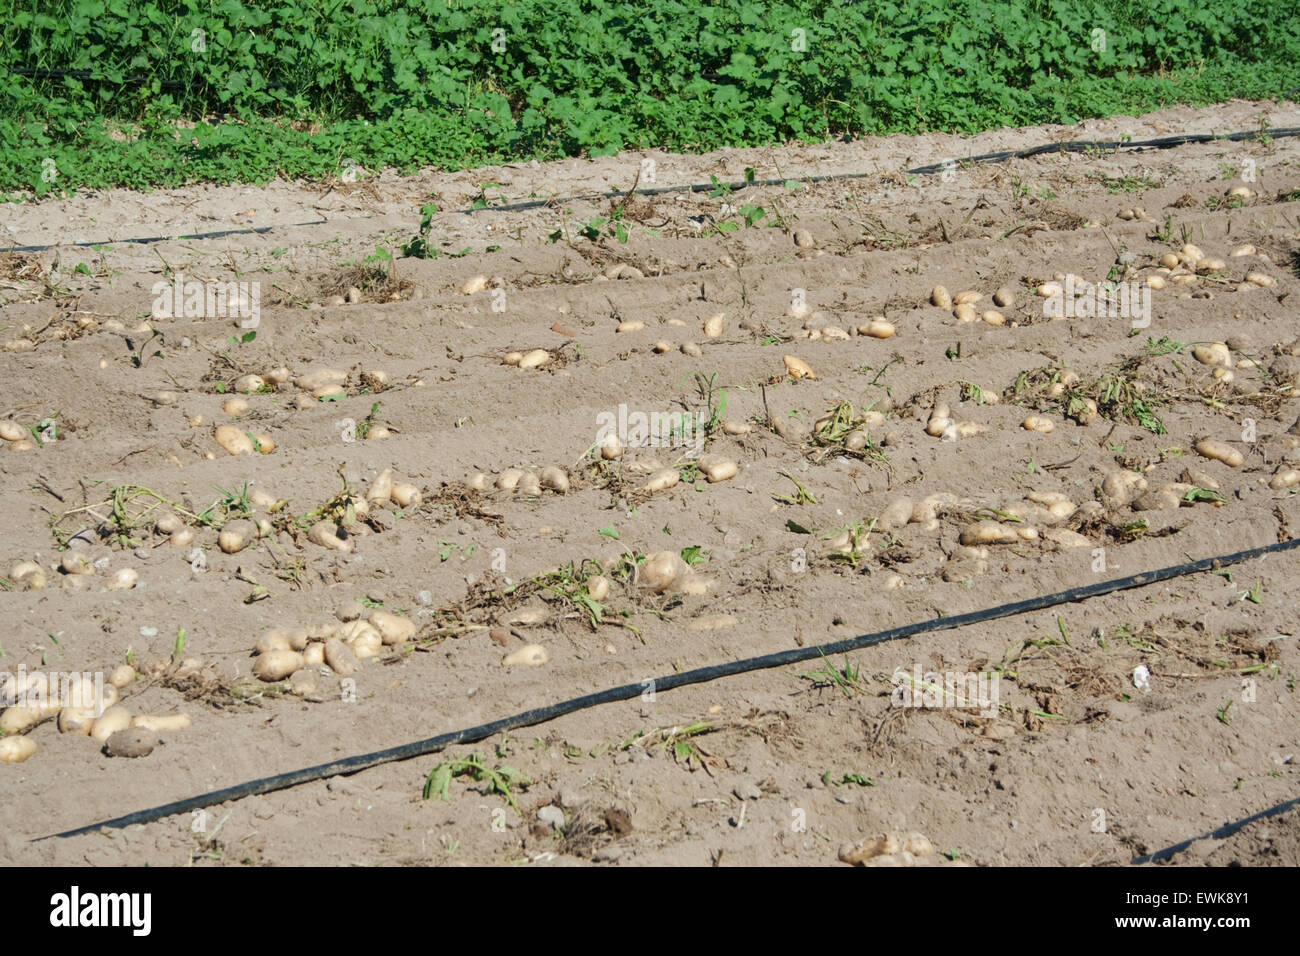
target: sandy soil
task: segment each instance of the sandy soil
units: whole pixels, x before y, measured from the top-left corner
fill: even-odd
[[[1294,536],[1300,503],[1275,473],[1297,466],[1298,280],[1300,145],[1292,139],[1101,155],[1063,154],[908,180],[904,167],[1050,141],[1300,125],[1294,105],[1233,103],[1088,124],[679,156],[649,154],[345,182],[96,194],[2,211],[5,242],[59,248],[0,258],[0,414],[53,441],[0,451],[5,526],[0,571],[37,561],[48,583],[31,591],[10,571],[2,664],[11,670],[107,672],[129,657],[142,675],[121,692],[131,713],[190,715],[145,758],[112,757],[49,720],[28,732],[38,752],[0,770],[6,864],[839,864],[840,848],[892,830],[922,832],[937,851],[920,862],[1115,865],[1295,797],[1297,734],[1295,553],[1078,604],[855,652],[837,686],[821,664],[767,670],[586,711],[482,743],[118,831],[33,843],[32,838],[259,777],[431,736],[617,684],[956,613]],[[349,685],[327,667],[298,674],[294,691],[252,678],[252,647],[271,625],[325,632],[380,605],[417,623],[420,637],[362,662]],[[1226,263],[1198,280],[1154,291],[1148,328],[1128,316],[1047,318],[1036,287],[1061,273],[1100,283],[1131,252],[1129,279],[1141,283],[1187,242]],[[627,241],[580,234],[611,202],[583,200],[522,212],[467,209],[481,192],[491,204],[630,187],[651,158],[655,185],[857,172],[872,175],[803,188],[661,195],[626,206]],[[708,483],[671,439],[606,463],[594,449],[603,413],[689,413],[751,427],[712,434],[706,454],[739,464],[736,477]],[[246,486],[289,503],[254,509],[271,533],[238,553],[224,554],[210,526],[181,547],[154,531],[146,488],[192,516]],[[240,314],[151,319],[156,292],[178,275],[200,282],[258,282],[256,340]],[[1300,864],[1294,811],[1181,854],[1179,864]],[[898,673],[999,673],[998,709],[893,706]],[[317,546],[302,529],[388,469],[423,492],[419,505],[375,504],[351,526],[346,553]],[[1048,392],[1065,371],[1094,399],[1120,384],[1164,423],[1159,435],[1120,411],[1072,420]],[[223,412],[237,378],[285,367],[296,377],[323,367],[349,372],[342,398],[318,402],[287,382]],[[526,775],[507,798],[465,775],[451,779],[448,801],[421,797],[428,772],[474,752]],[[601,622],[537,576],[594,560],[611,568]],[[655,593],[625,557],[697,547],[690,587]],[[382,286],[366,287],[367,256],[410,239],[431,200],[433,259],[400,258]],[[533,495],[470,488],[473,475],[563,467],[572,487]],[[216,425],[274,439],[270,454],[230,456],[213,440]],[[938,285],[984,293],[969,324],[928,301]],[[952,442],[926,433],[936,401],[984,431]],[[817,422],[837,408],[848,423],[882,412],[859,451]],[[268,227],[265,233],[132,245],[127,238]],[[1141,470],[1151,495],[1107,496],[1105,478]],[[1193,345],[1228,343],[1231,377],[1194,358]],[[638,492],[656,461],[685,477],[666,492]],[[1236,468],[1192,450],[1208,436],[1243,456]],[[978,319],[1003,286],[1016,295],[999,326]],[[526,642],[547,649],[543,666],[502,666]],[[540,370],[504,364],[508,351],[549,350]],[[968,548],[959,539],[985,526],[1012,540]],[[751,229],[723,204],[762,206],[767,217]],[[98,569],[63,574],[63,541]],[[836,553],[836,534],[862,523],[855,553]],[[817,378],[787,377],[784,355],[804,360]],[[873,319],[894,325],[891,339],[855,333]],[[131,590],[105,588],[126,567],[139,573]],[[1193,488],[1218,490],[1220,501],[1178,502]],[[1050,434],[1021,427],[1031,413],[1054,421]],[[1184,347],[1154,356],[1144,346],[1165,337]],[[354,285],[362,301],[328,305]]]

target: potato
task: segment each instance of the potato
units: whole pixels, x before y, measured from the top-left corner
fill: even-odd
[[[386,389],[390,383],[390,379],[387,373],[381,370],[369,370],[362,373],[361,378],[363,383],[371,392],[376,393],[380,392]]]
[[[169,512],[163,512],[155,521],[155,529],[159,534],[168,535],[172,534],[186,526],[183,520],[178,516]]]
[[[797,229],[793,231],[792,236],[795,245],[800,248],[811,248],[815,246],[815,241],[811,233],[805,229]]]
[[[543,349],[534,349],[524,354],[518,364],[520,368],[528,369],[541,367],[547,364],[551,361],[551,356],[549,352]]]
[[[1015,543],[1019,538],[1017,531],[1011,526],[1001,524],[995,521],[980,521],[962,531],[959,537],[959,542],[966,546],[992,544]]]
[[[318,642],[313,642],[306,647],[302,652],[304,661],[304,667],[319,667],[326,662],[325,653],[326,645]]]
[[[695,358],[701,357],[702,353],[701,347],[697,344],[693,342],[683,342],[680,348],[682,354]]]
[[[175,547],[187,547],[194,541],[195,533],[193,529],[186,527],[182,527],[169,536],[169,544]]]
[[[403,482],[393,484],[392,495],[392,501],[401,509],[417,506],[422,502],[422,495],[420,489],[414,484]]]
[[[1228,198],[1232,198],[1247,199],[1252,198],[1255,194],[1253,190],[1245,186],[1239,186],[1229,189],[1226,194]]]
[[[1269,482],[1269,488],[1273,490],[1282,490],[1294,487],[1300,483],[1300,471],[1286,466],[1280,466],[1272,477]]]
[[[1199,345],[1193,348],[1193,356],[1199,363],[1207,365],[1228,366],[1232,365],[1231,353],[1227,345],[1221,342]]]
[[[1063,520],[1071,516],[1078,509],[1066,495],[1057,492],[1031,491],[1025,496],[1029,501],[1043,505],[1056,520]]]
[[[235,554],[247,547],[254,539],[256,535],[256,529],[249,521],[238,520],[229,523],[221,529],[218,535],[218,546],[223,553],[230,554]]]
[[[882,339],[892,338],[896,333],[896,328],[894,324],[884,320],[873,320],[858,326],[859,335]]]
[[[29,434],[26,429],[17,423],[11,420],[0,421],[0,439],[11,442],[29,439]]]
[[[369,622],[379,633],[383,644],[392,646],[403,644],[414,637],[418,629],[417,623],[409,618],[386,611],[376,610],[370,615]]]
[[[1195,443],[1195,450],[1204,457],[1220,461],[1230,467],[1237,468],[1243,464],[1244,460],[1243,454],[1226,443],[1212,439],[1206,438]]]
[[[382,651],[383,643],[382,635],[373,627],[369,627],[358,634],[351,641],[349,646],[359,660],[364,660],[376,656]]]
[[[809,365],[801,359],[792,355],[784,355],[783,361],[788,375],[796,379],[805,379],[816,380],[818,377]]]
[[[722,423],[722,429],[725,434],[735,436],[745,435],[750,433],[753,427],[752,423],[743,421],[727,420]]]
[[[710,484],[731,479],[738,474],[738,466],[736,462],[728,460],[709,457],[699,462],[699,469],[705,476]]]
[[[661,593],[673,589],[681,580],[690,575],[691,569],[676,551],[661,551],[647,555],[645,562],[637,568],[635,581],[638,586],[656,593]]]
[[[944,285],[936,285],[931,292],[930,299],[931,304],[941,309],[950,310],[953,305],[953,300],[951,295]]]
[[[254,446],[251,438],[236,426],[228,425],[222,425],[215,429],[214,436],[217,443],[230,455],[250,455],[254,453]]]
[[[323,520],[313,525],[308,531],[308,540],[317,545],[334,550],[346,552],[352,550],[353,544],[351,539],[345,539],[338,536],[338,528],[332,520]]]
[[[95,719],[90,730],[90,737],[101,743],[105,742],[110,735],[120,730],[126,729],[131,725],[132,714],[124,707],[119,705],[106,708],[100,716]]]
[[[141,728],[157,733],[185,729],[191,726],[191,718],[184,713],[169,715],[137,715],[131,719],[130,728]]]
[[[611,587],[609,579],[602,575],[596,574],[588,578],[586,582],[586,587],[588,595],[591,599],[597,602],[603,601],[609,594]]]
[[[506,655],[502,660],[502,666],[538,666],[543,665],[549,661],[549,654],[543,646],[536,644],[528,644]]]
[[[1165,278],[1159,275],[1152,275],[1147,277],[1146,283],[1152,290],[1159,291],[1165,289],[1167,284]]]
[[[540,478],[540,487],[562,494],[567,493],[570,487],[570,482],[567,474],[562,468],[555,466],[548,466],[541,471]]]
[[[45,588],[47,581],[46,571],[39,565],[30,561],[22,561],[14,564],[9,572],[9,580],[20,590],[39,590]]]
[[[62,707],[59,712],[57,724],[59,732],[82,735],[90,735],[95,718],[91,709],[76,707]]]
[[[295,651],[280,649],[259,654],[253,665],[253,673],[258,679],[269,682],[282,680],[305,665],[301,654]]]
[[[132,684],[136,678],[136,670],[129,664],[121,664],[114,668],[109,675],[109,683],[114,687],[120,689],[124,688]]]
[[[1050,281],[1040,284],[1037,288],[1037,293],[1040,297],[1047,298],[1051,298],[1060,296],[1064,294],[1064,287],[1060,282],[1054,281]]]
[[[139,578],[139,574],[135,569],[129,568],[121,568],[112,575],[106,586],[108,590],[129,590],[134,588],[138,582]]]
[[[318,401],[346,395],[346,390],[344,386],[340,384],[326,384],[310,391],[311,398]]]
[[[1269,275],[1257,272],[1253,272],[1246,275],[1246,282],[1261,287],[1272,287],[1276,285],[1276,280]]]
[[[537,474],[530,472],[526,472],[521,477],[515,488],[515,494],[531,497],[539,497],[542,493],[540,480]]]
[[[509,366],[518,367],[524,357],[524,353],[517,351],[512,351],[507,353],[503,358],[503,363]]]
[[[1013,290],[1007,287],[1001,287],[994,293],[993,298],[994,304],[1001,308],[1008,308],[1013,306],[1015,302],[1015,294]]]
[[[640,331],[645,328],[645,323],[641,320],[626,320],[619,323],[615,330],[616,332],[625,334]]]
[[[721,336],[725,330],[726,318],[725,313],[717,313],[706,319],[703,325],[703,331],[706,336],[710,338],[716,338]]]
[[[966,303],[955,305],[954,312],[954,316],[960,321],[964,323],[973,323],[979,319],[979,312],[972,304]]]
[[[1197,246],[1193,244],[1185,244],[1180,251],[1183,262],[1190,264],[1198,262],[1205,257],[1205,253]]]
[[[990,310],[982,313],[980,318],[986,323],[991,325],[1002,326],[1007,322],[1004,313],[994,310]]]
[[[1197,261],[1195,268],[1198,273],[1210,273],[1223,271],[1227,268],[1227,264],[1223,259],[1207,257]]]
[[[266,373],[265,377],[268,382],[277,385],[284,384],[290,381],[292,377],[288,367],[280,366]]]
[[[0,762],[11,763],[19,763],[25,761],[37,752],[37,744],[26,736],[0,737]]]
[[[461,293],[464,295],[472,295],[487,288],[488,284],[488,277],[481,274],[470,277],[461,287]]]
[[[1030,430],[1042,433],[1051,433],[1054,429],[1054,424],[1051,419],[1045,416],[1035,415],[1027,417],[1023,422],[1022,427],[1027,430]]]
[[[653,473],[645,484],[641,486],[640,491],[652,493],[667,490],[675,486],[680,481],[680,476],[677,470],[669,468],[664,468]]]
[[[43,708],[33,704],[16,704],[5,709],[0,716],[0,732],[9,735],[24,733],[47,716]]]
[[[910,521],[915,505],[910,497],[901,497],[893,500],[882,510],[878,518],[877,527],[880,531],[888,532],[903,527]]]
[[[652,350],[657,354],[665,354],[675,349],[672,343],[666,340],[659,340],[652,346]]]
[[[256,642],[254,649],[257,654],[262,655],[291,650],[289,635],[287,629],[280,627],[273,627],[262,634]]]
[[[71,548],[65,551],[60,562],[60,566],[65,573],[71,575],[87,575],[94,574],[96,568],[84,548]]]
[[[393,473],[391,467],[381,471],[370,484],[365,496],[368,501],[377,502],[385,502],[390,501],[393,484]]]

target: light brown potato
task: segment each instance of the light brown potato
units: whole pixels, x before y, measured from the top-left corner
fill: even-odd
[[[1258,272],[1251,272],[1246,277],[1246,282],[1259,287],[1272,287],[1276,285],[1276,280],[1272,277],[1266,274]]]
[[[325,653],[325,644],[318,642],[314,642],[307,645],[303,652],[304,667],[315,668],[319,667],[326,662]]]
[[[106,708],[100,716],[94,720],[90,733],[91,737],[102,744],[111,734],[130,727],[132,716],[127,708],[118,705]]]
[[[655,472],[639,490],[651,493],[667,490],[677,485],[681,477],[676,469],[666,468]]]
[[[570,481],[568,475],[563,469],[556,466],[548,466],[541,471],[540,478],[540,487],[562,494],[567,493],[570,487]]]
[[[309,529],[308,536],[309,541],[319,546],[343,552],[351,551],[353,547],[352,539],[343,539],[338,536],[338,528],[332,520],[323,520],[315,524]]]
[[[281,651],[288,651],[292,650],[289,633],[284,627],[273,627],[264,632],[256,642],[254,649],[257,654],[263,655]]]
[[[509,366],[519,367],[525,353],[518,351],[512,351],[507,353],[503,358],[503,363]]]
[[[602,602],[609,595],[611,588],[611,583],[607,577],[597,574],[588,578],[586,582],[586,587],[588,595],[591,599],[597,602]]]
[[[1004,525],[994,521],[980,521],[964,529],[959,536],[960,544],[969,546],[995,544],[1015,543],[1020,537],[1016,528],[1011,525]]]
[[[979,318],[979,312],[972,304],[966,303],[962,303],[954,306],[954,316],[960,321],[964,323],[975,323]]]
[[[1053,431],[1055,426],[1051,419],[1045,416],[1037,415],[1026,417],[1022,425],[1024,429],[1038,432],[1046,434]]]
[[[656,593],[662,593],[672,589],[683,579],[690,575],[691,569],[676,551],[661,551],[647,555],[645,562],[636,570],[636,582],[638,586]]]
[[[106,586],[110,590],[130,590],[134,588],[139,580],[139,574],[134,568],[121,568],[115,572],[110,578]]]
[[[59,565],[65,573],[71,575],[91,575],[95,573],[94,564],[84,548],[71,548],[64,552]]]
[[[393,487],[393,473],[391,468],[386,468],[376,476],[367,490],[365,497],[370,502],[384,503],[390,500]]]
[[[0,422],[0,439],[11,442],[29,439],[29,434],[26,429],[17,423],[11,420],[4,420]]]
[[[998,326],[1006,325],[1006,317],[1004,313],[996,310],[991,310],[981,313],[981,320],[987,324]]]
[[[21,734],[33,727],[49,714],[44,713],[43,708],[30,704],[16,704],[5,709],[0,715],[0,731],[7,735]]]
[[[308,392],[313,392],[320,388],[333,385],[340,386],[347,381],[347,371],[331,368],[321,368],[297,377],[294,382],[297,387]]]
[[[488,284],[488,276],[479,274],[471,277],[461,286],[461,293],[464,295],[472,295],[487,288]]]
[[[57,724],[60,733],[83,735],[90,735],[95,719],[93,710],[87,708],[73,707],[63,707],[59,712]]]
[[[725,434],[733,436],[738,436],[748,434],[752,431],[753,424],[745,421],[727,420],[722,423],[722,429]]]
[[[359,660],[363,660],[377,656],[381,653],[383,645],[383,638],[375,628],[371,627],[356,635],[350,643],[351,649]]]
[[[261,376],[249,374],[238,378],[234,383],[234,391],[238,393],[247,394],[257,393],[268,384]]]
[[[969,290],[958,293],[953,300],[955,305],[969,304],[973,305],[983,299],[983,294],[974,290]]]
[[[534,349],[524,354],[518,363],[518,367],[528,369],[539,368],[547,364],[551,361],[551,357],[550,353],[543,349]]]
[[[641,320],[623,320],[615,329],[616,333],[620,333],[624,334],[641,331],[645,328],[645,322]]]
[[[708,459],[700,461],[700,470],[710,483],[714,483],[731,479],[738,474],[738,465],[734,461],[718,459]]]
[[[549,660],[549,654],[542,645],[534,644],[528,644],[506,655],[502,660],[502,666],[538,666],[546,664]]]
[[[932,291],[930,298],[931,303],[935,306],[949,311],[953,306],[953,298],[947,289],[941,285],[936,285]]]
[[[513,492],[525,474],[521,469],[513,468],[508,468],[499,475],[495,483],[496,488],[499,490]]]
[[[914,506],[912,499],[908,497],[899,497],[890,502],[880,513],[877,528],[882,531],[888,532],[902,527],[910,521]]]
[[[805,379],[816,380],[818,377],[809,365],[801,359],[792,355],[784,355],[783,361],[788,375],[796,379]]]
[[[894,324],[883,320],[873,320],[858,326],[859,335],[881,339],[892,338],[896,333],[896,328]]]
[[[254,446],[251,438],[236,426],[230,425],[222,425],[215,428],[214,437],[217,443],[230,455],[252,455],[254,451]]]
[[[422,493],[416,485],[404,482],[399,482],[394,484],[392,492],[392,502],[402,509],[418,506],[422,500]]]
[[[218,536],[218,546],[223,553],[230,554],[235,554],[241,551],[254,540],[256,531],[253,525],[246,521],[233,521],[222,528]]]
[[[1233,468],[1239,468],[1244,462],[1244,457],[1242,453],[1224,442],[1208,438],[1197,441],[1195,448],[1197,452],[1204,457],[1217,460]]]
[[[0,762],[9,763],[19,763],[28,759],[37,752],[37,744],[27,736],[0,737]]]
[[[137,715],[131,719],[131,728],[142,728],[158,733],[185,729],[191,726],[192,722],[190,716],[184,713],[169,715]]]
[[[520,479],[515,489],[515,493],[521,495],[529,497],[539,497],[542,492],[540,480],[537,474],[530,472],[526,472]]]
[[[1013,306],[1015,302],[1015,293],[1010,287],[1001,287],[994,293],[993,298],[994,303],[1000,308],[1008,308]]]
[[[323,648],[323,661],[335,672],[344,677],[350,676],[358,670],[360,666],[357,656],[348,645],[338,639],[331,639],[323,645],[315,645]],[[312,666],[319,666],[318,663]]]
[[[108,680],[110,685],[116,688],[121,689],[130,685],[136,680],[136,670],[129,664],[124,663],[114,668],[109,675]]]
[[[725,313],[717,313],[706,319],[703,325],[703,331],[706,336],[710,338],[716,338],[721,336],[725,329],[726,317]]]
[[[258,679],[269,682],[283,680],[305,665],[301,653],[290,650],[273,650],[259,655],[255,660],[253,666],[253,673]]]
[[[376,610],[370,615],[369,622],[380,633],[383,645],[400,645],[412,639],[418,630],[418,624],[409,618],[382,610]]]

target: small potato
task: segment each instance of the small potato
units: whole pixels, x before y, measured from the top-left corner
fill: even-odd
[[[962,531],[958,539],[962,545],[970,546],[992,544],[1014,543],[1021,537],[1014,527],[1001,524],[995,521],[980,521]]]
[[[1205,258],[1205,253],[1197,246],[1193,244],[1185,244],[1180,251],[1184,263],[1193,264]]]
[[[567,474],[563,469],[556,466],[548,466],[541,471],[540,478],[540,487],[562,494],[567,493],[570,487],[570,481]]]
[[[1158,275],[1147,276],[1146,283],[1152,290],[1159,291],[1165,289],[1167,284],[1165,277]]]
[[[255,527],[247,521],[234,521],[223,527],[218,536],[218,546],[223,553],[230,554],[235,554],[241,551],[254,540],[256,533]]]
[[[994,310],[990,310],[982,313],[981,318],[983,322],[992,325],[1001,326],[1006,324],[1006,317],[1004,313]]]
[[[182,527],[169,536],[169,544],[175,547],[187,547],[195,540],[195,531],[187,527]]]
[[[525,474],[521,469],[509,468],[502,472],[495,482],[496,489],[504,491],[514,491]]]
[[[784,355],[783,360],[788,376],[797,379],[805,379],[816,380],[818,377],[809,365],[801,359],[792,355]]]
[[[293,382],[299,388],[308,392],[313,392],[321,388],[329,386],[341,386],[347,381],[347,372],[342,370],[330,368],[321,368],[297,377]]]
[[[1246,282],[1261,287],[1272,287],[1276,285],[1276,280],[1272,277],[1266,274],[1257,272],[1251,272],[1246,277]]]
[[[640,331],[645,328],[645,323],[641,320],[626,320],[619,323],[615,330],[616,332],[625,334]]]
[[[509,366],[518,367],[524,357],[524,353],[517,351],[512,351],[507,353],[503,358],[503,363]]]
[[[515,489],[516,494],[528,497],[541,497],[542,491],[539,476],[531,472],[527,472],[520,479]]]
[[[518,364],[520,368],[528,369],[539,368],[547,364],[551,361],[551,357],[550,353],[543,349],[534,349],[524,354]]]
[[[652,350],[657,354],[665,354],[675,349],[672,343],[666,340],[661,340],[652,345]]]
[[[1294,487],[1300,483],[1300,471],[1284,466],[1280,466],[1277,470],[1269,482],[1269,488],[1273,490],[1282,490]]]
[[[682,354],[695,358],[699,358],[702,354],[702,350],[700,346],[693,342],[683,342],[680,348]]]
[[[131,723],[132,715],[125,707],[118,705],[106,708],[100,716],[94,720],[89,734],[92,738],[101,743],[105,742],[110,735],[120,730],[127,729]]]
[[[286,384],[292,377],[288,367],[280,366],[266,373],[265,377],[267,381],[275,385]]]
[[[322,666],[326,661],[325,654],[325,644],[318,642],[309,643],[302,653],[305,667],[309,667],[313,668]]]
[[[274,627],[263,633],[256,642],[254,649],[257,654],[263,655],[292,650],[289,633],[285,628]]]
[[[1008,308],[1013,306],[1015,302],[1015,293],[1010,287],[1001,287],[993,294],[993,300],[996,305],[1001,308]]]
[[[914,503],[910,497],[899,497],[890,502],[880,513],[877,526],[879,530],[886,532],[898,529],[906,525],[910,520],[914,507]]]
[[[318,401],[334,399],[337,396],[346,396],[346,390],[344,386],[340,384],[327,384],[314,389],[310,392],[310,397]]]
[[[461,293],[464,295],[472,295],[487,288],[488,284],[488,277],[480,274],[471,277],[461,286]]]
[[[931,303],[935,306],[949,311],[954,305],[952,296],[946,288],[941,285],[936,285],[932,291],[930,298]]]
[[[376,656],[381,653],[383,645],[383,637],[373,626],[366,630],[356,635],[351,642],[350,646],[353,652],[359,660],[365,660]]]
[[[730,420],[725,420],[722,425],[723,432],[728,435],[737,436],[748,434],[752,431],[753,426],[750,422]]]
[[[89,575],[94,574],[95,570],[94,564],[86,553],[84,548],[71,548],[64,553],[60,562],[60,566],[65,573],[71,575]]]
[[[259,655],[254,662],[253,673],[260,680],[269,682],[282,680],[304,666],[302,655],[292,650],[274,650]]]
[[[1221,342],[1199,345],[1193,348],[1193,357],[1202,364],[1214,366],[1228,366],[1232,365],[1231,353],[1227,345]]]
[[[1024,429],[1038,432],[1046,434],[1053,431],[1055,426],[1051,419],[1044,416],[1028,416],[1021,425]]]
[[[266,387],[267,383],[261,376],[249,374],[238,378],[234,383],[234,391],[238,393],[247,394],[254,394]]]
[[[7,735],[21,734],[33,727],[50,714],[44,713],[44,708],[31,704],[16,704],[5,709],[0,716],[0,731]]]
[[[971,303],[962,303],[955,306],[954,311],[954,316],[960,321],[964,323],[973,323],[979,319],[979,312]]]
[[[416,485],[404,482],[398,482],[393,485],[392,494],[392,501],[399,507],[404,509],[417,506],[422,502],[422,494]]]
[[[184,713],[169,715],[139,715],[131,718],[131,728],[142,728],[157,733],[185,729],[191,726],[191,718]]]
[[[134,588],[138,582],[139,578],[139,574],[135,569],[129,568],[121,568],[111,576],[106,586],[110,590],[129,590]]]
[[[386,611],[376,610],[370,615],[369,622],[379,633],[383,644],[392,646],[404,644],[415,636],[418,629],[417,623],[409,618]]]
[[[859,335],[882,339],[892,338],[896,333],[896,328],[894,324],[883,320],[873,320],[859,326],[857,330]]]
[[[1166,253],[1160,257],[1159,261],[1162,266],[1168,269],[1173,269],[1177,268],[1182,264],[1182,260],[1177,254],[1171,253]]]
[[[1196,442],[1195,450],[1204,457],[1219,461],[1233,468],[1239,468],[1244,462],[1244,457],[1242,453],[1224,442],[1206,438]]]
[[[365,496],[368,501],[382,503],[390,500],[393,486],[393,473],[391,468],[386,468],[376,476],[369,486]]]
[[[40,565],[30,561],[22,561],[14,564],[11,569],[9,575],[10,582],[16,586],[18,590],[39,590],[45,588],[47,581],[46,571]]]
[[[706,319],[703,325],[703,331],[706,336],[710,338],[716,338],[721,336],[725,329],[726,317],[725,313],[717,313]]]
[[[639,490],[651,493],[667,490],[675,486],[680,480],[679,473],[676,469],[666,468],[655,472]]]
[[[1247,199],[1252,198],[1255,194],[1253,190],[1245,186],[1238,186],[1228,190],[1226,194],[1229,198]]]
[[[603,601],[610,593],[611,585],[609,579],[602,575],[596,574],[587,579],[586,584],[588,596],[593,600],[597,602]]]
[[[308,536],[309,541],[319,546],[343,552],[351,551],[353,547],[352,539],[345,539],[338,536],[338,527],[331,520],[323,520],[315,524],[309,529]]]
[[[1040,284],[1037,288],[1037,293],[1040,297],[1047,298],[1052,298],[1060,296],[1064,294],[1064,287],[1060,282],[1054,281],[1050,281]]]
[[[60,733],[83,735],[90,735],[95,719],[93,711],[86,708],[68,707],[63,707],[59,712],[57,724]]]
[[[1229,257],[1240,257],[1253,256],[1257,254],[1257,250],[1255,246],[1251,244],[1245,244],[1235,248],[1229,253]]]
[[[217,443],[230,455],[252,455],[255,451],[252,439],[243,431],[233,425],[222,425],[215,428],[214,437]]]
[[[528,644],[506,655],[502,660],[502,666],[538,666],[543,665],[549,661],[549,654],[543,646],[536,644]]]
[[[11,442],[28,439],[29,434],[22,426],[11,420],[0,421],[0,439]]]
[[[110,685],[120,690],[132,684],[136,678],[136,670],[129,664],[124,663],[114,668],[110,673],[108,679]]]
[[[983,294],[974,290],[967,290],[957,294],[953,299],[955,305],[969,304],[973,305],[984,298]]]
[[[1207,257],[1197,261],[1195,268],[1197,272],[1204,273],[1222,272],[1227,269],[1227,264],[1223,259]]]
[[[716,459],[700,461],[700,469],[710,483],[714,483],[731,479],[738,474],[738,465],[735,461]]]
[[[662,593],[671,589],[691,573],[691,569],[676,551],[660,551],[647,556],[645,561],[636,571],[636,584],[640,587],[656,593]]]
[[[624,448],[617,435],[613,433],[609,433],[601,440],[600,447],[600,452],[602,460],[614,460],[622,456],[624,452]]]
[[[37,752],[37,744],[27,736],[16,736],[0,738],[0,762],[9,763],[19,763],[28,759]]]

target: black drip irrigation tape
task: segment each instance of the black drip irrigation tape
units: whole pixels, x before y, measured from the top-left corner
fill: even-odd
[[[1293,808],[1300,807],[1300,796],[1236,821],[1227,824],[1217,829],[1143,856],[1133,858],[1129,863],[1136,865],[1167,861],[1175,855],[1188,849],[1195,843],[1204,839],[1213,839],[1220,840],[1234,835],[1252,822],[1277,816]]]
[[[452,745],[478,742],[499,733],[542,723],[602,704],[638,698],[650,687],[656,693],[756,670],[772,668],[851,651],[928,632],[947,630],[1040,610],[1236,564],[1266,555],[1300,548],[1300,537],[1281,542],[1071,589],[951,617],[942,617],[814,647],[794,649],[710,666],[609,689],[507,717],[492,722],[379,751],[357,755],[319,765],[251,781],[33,840],[69,837],[107,828],[123,828],[251,796],[273,792],[331,776],[356,773],[383,764],[436,753]]]
[[[1185,134],[1140,141],[1074,141],[1045,144],[1020,150],[994,152],[905,170],[905,175],[930,175],[942,173],[954,163],[961,165],[988,164],[1045,154],[1147,148],[1166,149],[1188,144],[1221,141],[1240,141],[1263,136],[1276,139],[1300,136],[1300,127],[1251,130],[1220,134]],[[698,193],[723,188],[735,192],[750,187],[782,186],[789,182],[811,184],[869,178],[881,175],[875,171],[868,173],[848,173],[736,182],[727,184],[707,183],[633,189],[634,195],[651,196],[685,192]],[[514,212],[561,205],[566,203],[625,197],[629,192],[616,190],[600,193],[593,193],[500,205],[490,205],[451,211],[459,214],[472,215],[478,212]],[[323,224],[325,220],[254,229],[234,230],[177,237],[155,237],[120,240],[129,243],[149,243],[188,239],[201,239],[243,234],[265,233],[273,228],[289,228]],[[59,244],[8,247],[0,252],[39,252],[57,248]],[[71,245],[84,247],[114,244],[110,242],[79,242]]]
[[[0,249],[0,253],[24,253],[45,251],[56,248],[94,247],[117,244],[150,244],[160,242],[188,240],[203,240],[238,235],[266,234],[274,229],[312,226],[326,224],[328,220],[320,219],[315,221],[274,226],[227,230],[171,236],[130,238],[110,241],[85,241],[67,244],[17,246]]]

